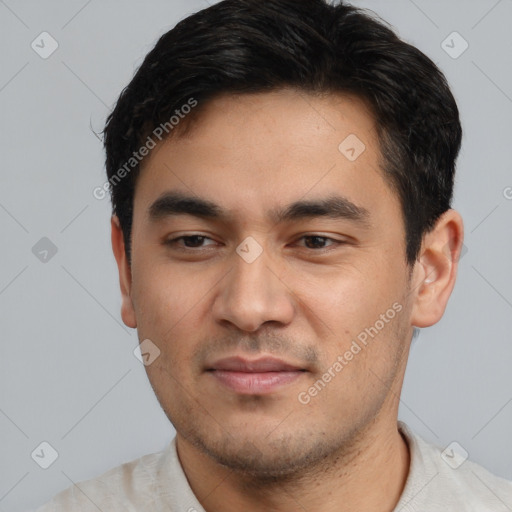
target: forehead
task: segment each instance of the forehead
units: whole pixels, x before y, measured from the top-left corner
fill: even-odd
[[[354,96],[331,94],[320,96],[292,90],[283,90],[268,93],[237,95],[223,95],[203,105],[199,104],[192,126],[182,135],[171,137],[157,146],[145,161],[139,177],[135,198],[148,210],[151,203],[165,192],[176,189],[208,198],[230,210],[267,214],[268,210],[303,199],[327,197],[337,193],[368,210],[377,199],[385,206],[386,200],[395,200],[383,179],[380,167],[380,151],[373,117],[365,102]]]
[[[200,141],[205,144],[212,142],[232,151],[239,147],[246,150],[264,141],[266,150],[277,150],[281,149],[281,153],[292,148],[301,154],[300,147],[312,149],[321,144],[324,151],[328,144],[332,149],[338,150],[339,143],[344,139],[343,135],[353,134],[366,143],[371,151],[377,140],[375,123],[371,109],[366,101],[354,95],[335,93],[312,94],[297,90],[286,88],[270,92],[253,94],[223,94],[198,106],[191,115],[191,129],[186,131],[184,136],[174,137],[175,142],[196,144]],[[186,117],[183,122],[186,126],[188,122]],[[173,138],[168,138],[168,142],[172,143]]]

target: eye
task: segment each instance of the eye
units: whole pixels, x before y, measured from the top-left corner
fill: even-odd
[[[299,240],[304,240],[306,243],[306,248],[310,249],[319,250],[325,249],[334,245],[339,245],[344,243],[343,241],[337,240],[327,237],[319,235],[314,234],[302,236]],[[325,242],[331,242],[330,245],[325,246]]]
[[[204,247],[203,244],[204,241],[209,240],[215,243],[212,239],[202,235],[185,235],[170,239],[165,241],[165,245],[173,247],[177,247],[184,250]],[[180,242],[183,242],[184,245],[181,245]]]

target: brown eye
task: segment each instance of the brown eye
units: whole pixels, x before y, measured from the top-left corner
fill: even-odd
[[[345,242],[341,240],[337,240],[332,238],[320,235],[314,234],[312,235],[304,235],[299,239],[305,241],[305,248],[315,250],[319,252],[323,250],[328,250],[333,249],[337,246],[343,245]]]
[[[333,240],[326,237],[314,235],[308,235],[303,237],[303,238],[306,242],[306,244],[307,248],[314,249],[321,249],[325,248],[324,243],[329,240]]]
[[[206,237],[202,236],[185,236],[187,237],[182,237],[183,242],[186,247],[200,247]]]
[[[176,246],[181,249],[192,249],[206,247],[203,243],[206,240],[212,240],[206,236],[198,235],[186,235],[167,240],[164,245],[168,245],[172,247]]]

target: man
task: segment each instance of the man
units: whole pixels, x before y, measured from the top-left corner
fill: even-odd
[[[61,493],[42,510],[233,511],[501,511],[512,510],[512,484],[467,460],[456,470],[442,459],[440,450],[424,441],[397,419],[400,394],[413,331],[439,322],[455,283],[463,236],[462,218],[450,205],[461,132],[457,106],[441,72],[423,53],[402,41],[387,27],[351,6],[318,0],[225,0],[186,19],[162,36],[122,94],[104,129],[108,177],[113,201],[112,244],[119,270],[123,323],[137,329],[149,380],[177,435],[164,452],[144,456]]]

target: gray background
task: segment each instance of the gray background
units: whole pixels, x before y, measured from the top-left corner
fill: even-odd
[[[110,201],[94,199],[92,190],[104,183],[103,147],[90,128],[100,131],[111,106],[157,38],[187,14],[207,6],[206,0],[132,2],[0,0],[0,33],[2,52],[0,72],[1,138],[0,204],[1,254],[0,277],[1,346],[0,371],[0,511],[22,511],[45,502],[58,491],[144,454],[161,450],[175,433],[151,391],[143,366],[132,353],[138,342],[135,332],[121,324],[117,273],[109,239]],[[458,281],[444,318],[438,325],[422,331],[414,343],[404,385],[400,417],[427,440],[444,447],[456,440],[472,459],[499,475],[512,479],[512,380],[511,375],[512,345],[510,320],[512,316],[512,131],[511,0],[396,0],[384,2],[367,0],[353,3],[372,9],[393,25],[400,35],[430,56],[445,72],[459,103],[465,134],[458,169],[454,205],[465,218],[467,252],[461,260]],[[43,440],[51,444],[60,456],[44,471],[30,456]],[[51,33],[60,47],[45,60],[30,47],[43,30]],[[42,263],[38,250],[31,250],[45,236],[59,249]],[[462,49],[462,40],[453,37],[442,43],[455,30],[469,43],[469,48],[456,59],[449,55]]]

